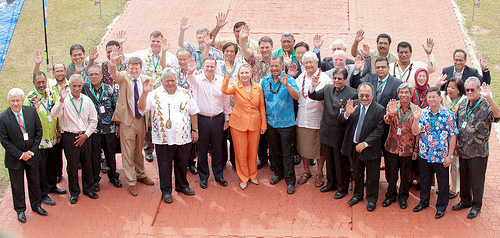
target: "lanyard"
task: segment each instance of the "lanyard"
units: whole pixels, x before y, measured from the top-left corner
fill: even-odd
[[[186,80],[183,82],[182,83],[181,76],[181,69],[180,66],[178,70],[179,70],[178,76],[179,86],[182,87],[187,83],[187,77]]]
[[[387,59],[389,62],[390,60],[391,53],[389,51]],[[378,49],[376,54],[377,60],[379,58],[379,54]]]
[[[236,61],[234,62],[233,71],[232,70],[231,74],[229,78],[231,78],[236,70]],[[223,67],[224,71],[224,75],[226,75],[227,74],[225,64]],[[267,69],[266,70],[267,72]]]
[[[384,80],[377,88],[376,92],[378,93],[380,89],[384,86],[388,79],[388,78]]]
[[[458,102],[461,98],[461,97],[462,96],[458,97],[456,101],[454,103],[451,98],[449,99],[453,102],[452,103],[449,109],[451,110]]]
[[[427,98],[427,93],[426,95],[422,102],[421,103],[419,97],[418,92],[416,92],[417,100],[418,103],[420,108],[422,108],[422,107],[425,102]]]
[[[82,110],[83,100],[83,98],[81,99],[80,110],[77,110],[77,109],[73,101],[71,96],[70,95],[70,100],[78,115],[80,118],[80,114]]]
[[[429,124],[431,125],[429,131],[429,133],[431,133],[436,121],[437,121],[438,116],[439,112],[436,114],[434,119],[431,123],[431,119],[430,118],[432,114],[432,113],[429,109],[428,120]]]
[[[96,92],[98,90],[93,89],[93,87],[91,83],[90,85],[90,90],[95,99],[97,100],[100,105],[101,103],[101,101],[103,96],[104,90],[102,82],[100,88],[102,88],[101,90],[101,94],[99,98],[97,97]]]
[[[472,112],[479,104],[482,100],[482,98],[480,98],[475,104],[473,108],[467,113],[465,120],[467,121],[467,120]],[[468,104],[469,106],[469,103]]]
[[[402,126],[404,122],[408,117],[412,111],[412,105],[410,102],[410,110],[406,115],[404,118],[405,119],[402,119],[401,112],[401,106],[399,102],[398,105],[399,103],[398,107],[399,105],[398,110],[398,112],[401,125]]]
[[[49,106],[49,101],[48,94],[47,97],[47,105],[46,107],[42,101],[41,101],[40,102],[42,106],[46,109],[46,111],[50,113]],[[42,100],[43,99],[41,94],[35,89],[34,90],[34,91],[38,98],[41,98],[39,99]],[[47,90],[46,93],[47,94]]]
[[[199,62],[200,67],[202,67],[202,61],[201,63],[202,59],[200,51],[197,51]],[[204,47],[209,47],[207,46],[206,46]]]
[[[154,67],[154,72],[156,75],[156,70],[159,62],[160,60],[160,55],[158,58],[155,64],[154,59],[154,55],[152,55],[152,60]]]
[[[60,91],[58,85],[59,84],[56,84],[56,88],[58,93],[58,96],[60,96]],[[65,85],[64,88],[64,90],[66,90],[68,85]]]

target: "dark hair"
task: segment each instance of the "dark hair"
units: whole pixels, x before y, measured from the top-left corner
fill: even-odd
[[[387,34],[386,33],[382,33],[378,35],[377,38],[376,42],[378,43],[380,38],[387,38],[389,42],[389,46],[390,45],[392,41],[391,37]]]
[[[361,83],[358,87],[358,91],[359,93],[359,89],[363,86],[367,85],[371,88],[373,95],[375,92],[375,90],[373,85],[369,82],[365,82]]]
[[[464,83],[461,79],[457,77],[453,77],[452,79],[451,77],[447,83],[446,88],[448,88],[449,84],[449,83],[454,82],[459,91],[459,96],[461,96],[465,95],[465,88]],[[447,90],[446,92],[446,96],[448,94]]]
[[[437,87],[430,87],[429,89],[428,87],[427,94],[428,94],[432,92],[435,92],[439,95],[437,96],[441,96],[441,93],[439,88]]]
[[[110,41],[108,41],[106,45],[106,49],[108,46],[118,46],[116,47],[120,48],[120,45],[118,41],[112,40]]]
[[[464,54],[464,60],[467,60],[467,54],[464,50],[460,49],[456,49],[453,54],[453,58],[455,58],[455,55],[460,52]]]
[[[225,52],[228,47],[233,46],[235,51],[235,54],[239,53],[238,52],[238,48],[237,44],[236,44],[232,42],[227,42],[227,43],[223,45],[222,50],[223,54]]]
[[[280,55],[272,55],[270,58],[269,62],[272,60],[278,60],[279,58],[280,62],[280,65],[283,65],[284,64],[284,60],[282,56]]]
[[[33,82],[35,82],[36,76],[43,75],[46,80],[46,77],[45,73],[41,71],[38,71],[34,73],[33,76]]]
[[[88,67],[87,72],[91,70],[89,69],[98,69],[98,70],[102,75],[102,69],[99,65],[95,64],[91,65],[93,66]]]
[[[82,50],[82,51],[85,55],[85,50],[83,46],[79,44],[75,44],[71,46],[70,49],[70,56],[71,56],[73,51],[76,50]]]
[[[341,73],[342,74],[344,79],[347,79],[348,75],[348,73],[347,69],[343,68],[338,68],[334,69],[332,76],[333,75]]]
[[[269,36],[265,36],[261,38],[260,38],[259,42],[258,40],[259,47],[261,43],[264,42],[268,42],[272,45],[270,46],[273,46],[273,42],[272,38],[269,37]]]
[[[233,27],[233,32],[238,28],[247,24],[243,21],[240,21],[236,23],[235,24]]]
[[[302,41],[300,42],[296,44],[295,43],[294,50],[296,50],[296,48],[301,47],[305,47],[307,52],[308,50],[309,52],[309,48],[308,44]]]
[[[378,62],[384,61],[388,64],[386,65],[389,66],[389,63],[387,58],[385,57],[380,57],[375,60],[375,64]]]
[[[182,48],[178,50],[177,49],[176,56],[177,57],[179,56],[177,55],[181,52],[187,52],[189,57],[191,58],[192,57],[192,53],[188,50],[186,48]]]
[[[409,48],[410,53],[412,53],[412,48],[411,44],[405,41],[403,41],[399,43],[397,47],[397,52],[401,51],[400,50],[400,48]]]
[[[52,68],[53,71],[55,67],[55,66],[59,64],[62,65],[65,70],[66,70],[66,67],[64,63],[60,62],[59,62],[55,64],[54,64]]]
[[[215,63],[215,67],[217,65],[217,61],[214,57],[210,56],[206,57],[204,60],[203,58],[202,64],[203,64],[208,60],[213,60]]]
[[[141,67],[142,69],[142,60],[138,57],[131,57],[129,60],[128,64],[132,65],[135,64],[139,64]]]

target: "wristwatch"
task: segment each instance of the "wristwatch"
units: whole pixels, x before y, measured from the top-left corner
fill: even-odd
[[[198,134],[199,130],[197,129],[193,129],[190,131],[195,132],[197,132]]]

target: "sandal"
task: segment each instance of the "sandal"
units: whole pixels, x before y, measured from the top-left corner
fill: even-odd
[[[307,182],[308,179],[312,177],[312,174],[309,172],[303,172],[301,176],[299,178],[297,183],[299,184],[303,184]]]
[[[324,184],[324,178],[323,174],[316,174],[315,179],[315,186],[318,187],[322,187]]]

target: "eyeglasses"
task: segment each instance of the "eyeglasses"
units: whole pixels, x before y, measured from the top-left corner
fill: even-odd
[[[467,93],[472,92],[472,93],[476,91],[477,90],[473,88],[470,88],[466,89],[466,91]]]
[[[334,77],[333,80],[338,80],[342,81],[346,79],[339,77]]]
[[[93,77],[94,76],[98,76],[101,74],[99,73],[90,73],[89,76]]]
[[[371,96],[371,94],[359,94],[358,97],[361,98],[370,98]]]

